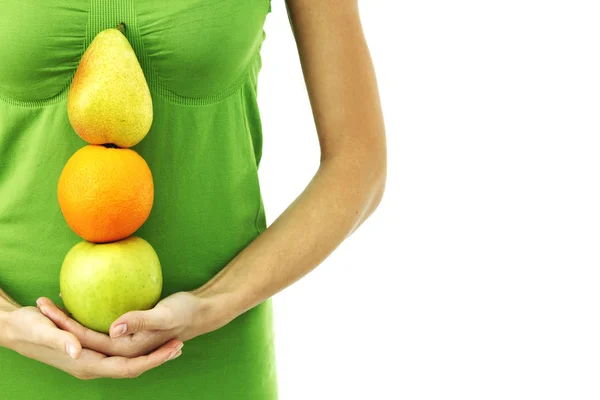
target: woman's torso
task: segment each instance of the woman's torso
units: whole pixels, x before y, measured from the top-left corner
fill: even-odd
[[[269,0],[180,0],[165,2],[154,0],[81,0],[49,2],[2,0],[0,32],[0,155],[0,286],[23,305],[33,305],[38,296],[47,296],[59,302],[58,276],[64,255],[80,239],[69,229],[58,206],[56,187],[61,170],[70,156],[85,144],[70,127],[66,112],[66,94],[83,51],[98,32],[125,21],[128,37],[140,61],[153,95],[154,121],[149,134],[135,149],[148,163],[154,176],[155,198],[151,215],[136,234],[151,242],[160,257],[164,276],[163,296],[203,285],[266,227],[257,171],[261,156],[262,134],[256,96],[257,75],[260,69],[260,47],[264,38],[263,24],[269,9]],[[61,372],[0,348],[0,390],[10,398],[104,399],[110,397],[146,398],[275,399],[276,387],[270,302],[266,302],[219,330],[187,342],[181,357],[134,380],[79,381]]]

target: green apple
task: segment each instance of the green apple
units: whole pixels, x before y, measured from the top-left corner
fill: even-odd
[[[111,324],[121,315],[129,311],[150,309],[159,301],[162,289],[162,275],[160,263],[156,252],[148,242],[138,237],[132,236],[120,241],[100,244],[83,241],[75,245],[67,254],[61,268],[60,277],[61,297],[66,308],[78,322],[89,328],[99,332],[108,333]]]

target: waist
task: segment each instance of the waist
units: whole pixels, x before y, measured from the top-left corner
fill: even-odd
[[[159,257],[163,275],[163,297],[178,291],[192,290],[201,286],[209,280],[258,235],[256,228],[254,217],[236,220],[214,218],[206,225],[195,219],[162,225],[162,218],[170,219],[168,215],[162,217],[151,218],[134,234],[147,240],[155,249]],[[22,305],[34,305],[37,298],[43,295],[59,302],[59,275],[63,260],[70,248],[82,240],[66,225],[59,210],[53,217],[49,216],[41,220],[32,213],[20,221],[4,222],[0,223],[0,287]]]

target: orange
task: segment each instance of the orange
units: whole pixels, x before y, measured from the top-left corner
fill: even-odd
[[[66,164],[59,179],[58,188],[58,199],[64,218],[73,231],[87,241],[98,243],[118,241],[131,235],[145,222],[151,211],[154,195],[154,187],[151,171],[143,158],[132,149],[110,148],[99,145],[87,145],[73,154]]]

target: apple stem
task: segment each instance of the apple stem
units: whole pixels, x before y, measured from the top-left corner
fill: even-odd
[[[126,28],[126,26],[124,22],[121,22],[121,23],[117,25],[116,29],[120,31],[123,34],[125,34]]]

